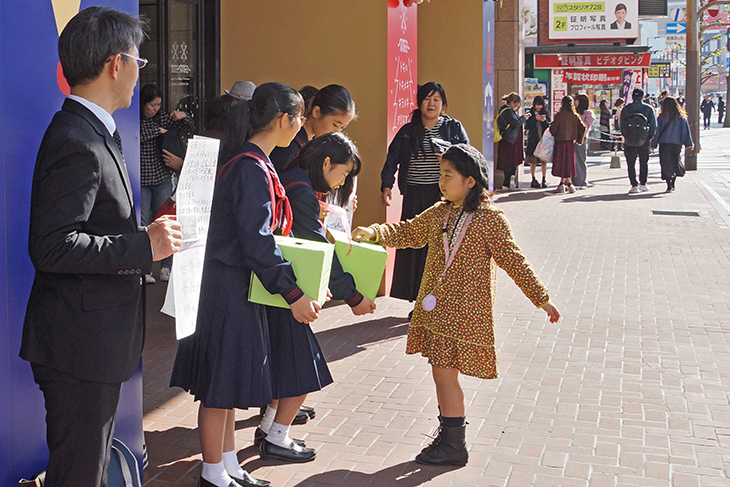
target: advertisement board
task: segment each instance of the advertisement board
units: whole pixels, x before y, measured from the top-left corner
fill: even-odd
[[[535,54],[535,68],[562,68],[566,69],[575,68],[618,68],[625,67],[629,68],[638,67],[647,67],[651,65],[651,53],[636,53],[618,54],[615,53],[611,54]]]
[[[548,88],[547,83],[541,82],[536,78],[525,78],[523,102],[523,107],[526,113],[532,108],[533,100],[536,96],[541,96],[546,97]]]
[[[527,47],[536,47],[538,44],[538,0],[524,0],[523,15],[523,21],[525,45]]]
[[[600,85],[621,84],[622,80],[622,69],[614,69],[612,70],[564,70],[564,80],[566,83],[577,84],[596,84]]]
[[[590,1],[562,0],[549,0],[549,36],[550,40],[561,39],[593,39],[597,38],[610,39],[629,39],[639,37],[639,29],[638,0],[612,0]]]

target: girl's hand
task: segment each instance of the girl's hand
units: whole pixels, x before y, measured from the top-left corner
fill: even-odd
[[[329,213],[329,210],[324,207],[320,207],[319,220],[322,222],[324,222],[326,218]]]
[[[317,319],[321,307],[318,303],[305,295],[298,300],[290,305],[290,306],[294,319],[300,323],[309,324]]]
[[[187,117],[187,115],[185,112],[181,111],[175,111],[170,114],[170,116],[175,120],[179,120]]]
[[[359,316],[367,314],[372,314],[376,309],[376,305],[373,301],[364,296],[362,302],[356,306],[352,308],[353,315]]]
[[[696,146],[692,146],[688,148],[687,151],[694,151],[695,147]]]
[[[173,154],[168,151],[163,149],[162,157],[164,162],[166,166],[172,169],[177,172],[181,170],[183,163],[183,159]]]
[[[552,323],[556,323],[559,319],[560,318],[560,314],[556,307],[554,306],[550,303],[546,304],[543,308],[548,315],[549,317],[549,321]]]
[[[160,127],[159,126],[159,130],[160,134],[164,134],[167,133],[168,130],[164,128]]]
[[[357,210],[358,203],[358,199],[356,194],[353,198],[352,203],[352,208],[353,212]]]
[[[367,227],[358,227],[352,231],[352,237],[355,241],[359,242],[364,241],[372,241],[375,239],[376,235],[375,231],[371,228]]]

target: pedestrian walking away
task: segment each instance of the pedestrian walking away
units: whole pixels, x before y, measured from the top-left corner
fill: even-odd
[[[381,173],[381,188],[383,205],[390,206],[392,195],[392,188],[396,181],[395,176],[398,172],[398,187],[403,197],[401,219],[406,220],[414,217],[440,200],[441,196],[438,183],[439,177],[439,157],[437,144],[432,143],[433,139],[438,139],[448,144],[469,143],[466,131],[459,121],[448,116],[445,112],[448,106],[445,90],[440,84],[430,81],[419,88],[417,94],[417,107],[412,113],[410,122],[404,125],[396,134],[388,149],[387,158]],[[397,249],[390,296],[412,302],[417,298],[427,253],[427,248],[420,249]]]
[[[599,123],[601,135],[601,148],[604,150],[611,150],[611,127],[610,129],[612,114],[608,107],[608,100],[601,100],[599,104],[600,114],[600,119]]]
[[[575,143],[575,153],[576,175],[572,180],[573,185],[578,189],[586,189],[587,185],[587,163],[588,147],[590,143],[588,135],[592,126],[596,119],[595,115],[589,106],[590,102],[587,95],[579,93],[576,97],[576,110],[586,128],[586,135],[583,139],[583,143]]]
[[[429,243],[426,269],[408,333],[406,354],[423,354],[431,365],[439,406],[439,426],[434,440],[416,456],[416,462],[428,465],[447,465],[464,466],[468,461],[465,397],[459,381],[459,374],[486,379],[498,378],[493,309],[496,266],[503,268],[536,307],[545,309],[552,323],[558,321],[560,314],[551,303],[549,294],[515,243],[504,212],[491,202],[487,193],[489,185],[487,161],[477,149],[465,144],[456,144],[444,152],[440,165],[440,186],[444,199],[413,219],[390,224],[376,224],[369,227],[358,227],[353,233],[353,239],[375,241],[390,247],[422,247]]]
[[[237,147],[240,153],[219,170],[212,205],[195,334],[179,341],[170,384],[187,390],[199,401],[198,426],[203,462],[199,487],[267,486],[269,482],[253,478],[238,462],[235,439],[235,409],[265,406],[272,403],[274,396],[269,327],[265,306],[247,301],[247,291],[253,271],[270,294],[280,294],[290,306],[293,319],[306,325],[317,319],[321,307],[298,287],[291,264],[283,259],[276,246],[273,232],[280,228],[283,235],[290,234],[292,222],[291,207],[269,156],[275,147],[288,147],[301,128],[305,104],[297,91],[280,83],[266,83],[257,87],[249,103],[234,106],[228,122],[240,124],[237,133],[246,134],[246,141]],[[288,435],[283,432],[279,439],[303,456],[313,454],[312,450],[290,442]],[[226,144],[236,145],[236,140],[228,138]]]
[[[718,98],[717,108],[718,116],[718,124],[722,125],[724,120],[725,111],[726,107],[725,108],[725,103],[721,94]]]
[[[112,113],[130,107],[140,68],[146,64],[137,51],[145,36],[139,19],[107,7],[90,7],[76,14],[64,28],[57,43],[60,62],[71,92],[49,125],[40,146],[33,176],[30,205],[29,254],[36,271],[25,317],[19,357],[30,362],[34,378],[44,396],[46,414],[46,437],[50,455],[44,484],[53,487],[106,487],[121,384],[132,377],[140,361],[145,333],[145,295],[144,275],[150,272],[153,261],[159,261],[179,250],[182,239],[180,224],[166,216],[144,228],[137,225],[135,205],[122,142]]]
[[[642,101],[644,94],[642,89],[638,88],[633,90],[632,95],[633,101],[622,109],[620,125],[622,134],[624,138],[624,152],[627,163],[628,175],[631,185],[629,193],[636,193],[649,190],[647,185],[648,175],[648,163],[650,155],[650,143],[656,132],[657,124],[654,109],[648,104]],[[638,182],[636,175],[636,160],[638,156],[640,166]]]
[[[653,148],[659,147],[659,151],[661,170],[661,178],[667,182],[666,193],[675,192],[676,177],[684,175],[684,169],[681,163],[681,151],[683,146],[690,151],[695,150],[686,113],[675,99],[667,96],[662,103],[662,109],[658,119],[657,132],[651,143]]]
[[[566,95],[561,101],[561,109],[555,116],[550,126],[550,130],[555,139],[555,144],[553,152],[552,175],[560,178],[560,182],[556,189],[556,193],[575,193],[575,187],[571,180],[576,176],[575,145],[584,142],[586,127],[580,117],[575,110],[573,98]]]
[[[712,102],[711,97],[708,93],[704,98],[700,106],[700,109],[703,115],[704,127],[705,130],[709,130],[711,127],[711,119],[712,113],[715,109],[715,105],[713,101]]]
[[[516,170],[524,161],[523,129],[525,122],[525,117],[518,114],[521,103],[521,98],[517,93],[513,92],[502,97],[503,104],[498,113],[497,124],[501,138],[498,143],[497,150],[497,160],[496,169],[504,172],[503,190],[516,190]]]
[[[536,148],[542,138],[543,134],[549,126],[551,118],[546,106],[545,99],[539,95],[533,99],[533,105],[530,110],[530,117],[526,120],[525,125],[527,132],[527,143],[525,151],[525,158],[530,167],[532,179],[531,188],[547,188],[546,176],[547,170],[547,163],[537,158],[534,154]],[[536,167],[539,162],[541,166],[542,183],[538,182],[536,178]]]

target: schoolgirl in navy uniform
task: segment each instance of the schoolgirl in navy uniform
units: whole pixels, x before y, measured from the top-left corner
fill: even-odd
[[[180,341],[170,385],[182,387],[201,401],[198,422],[204,464],[200,487],[229,487],[270,485],[265,481],[256,480],[241,468],[236,457],[234,408],[244,409],[269,404],[274,399],[270,360],[269,335],[265,307],[247,301],[250,274],[254,271],[269,292],[282,295],[290,305],[293,316],[298,322],[309,323],[318,317],[320,306],[299,289],[290,263],[284,260],[275,243],[272,231],[281,224],[286,228],[291,224],[289,205],[269,155],[276,146],[288,146],[301,127],[304,101],[295,90],[278,83],[267,83],[257,87],[251,100],[233,113],[248,139],[238,149],[238,156],[224,165],[219,172],[212,207],[196,332],[192,336]],[[276,191],[273,202],[270,187]]]

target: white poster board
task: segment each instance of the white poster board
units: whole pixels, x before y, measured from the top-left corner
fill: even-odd
[[[165,302],[161,311],[176,318],[176,335],[178,340],[192,335],[195,331],[207,236],[216,175],[218,154],[220,141],[216,139],[201,139],[197,138],[189,141],[176,195],[177,219],[182,226],[183,240],[181,249],[173,259],[172,271]]]
[[[571,40],[580,39],[594,39],[598,38],[609,39],[629,39],[639,37],[638,0],[603,0],[599,1],[555,0],[549,0],[549,36],[550,40],[561,39]]]

